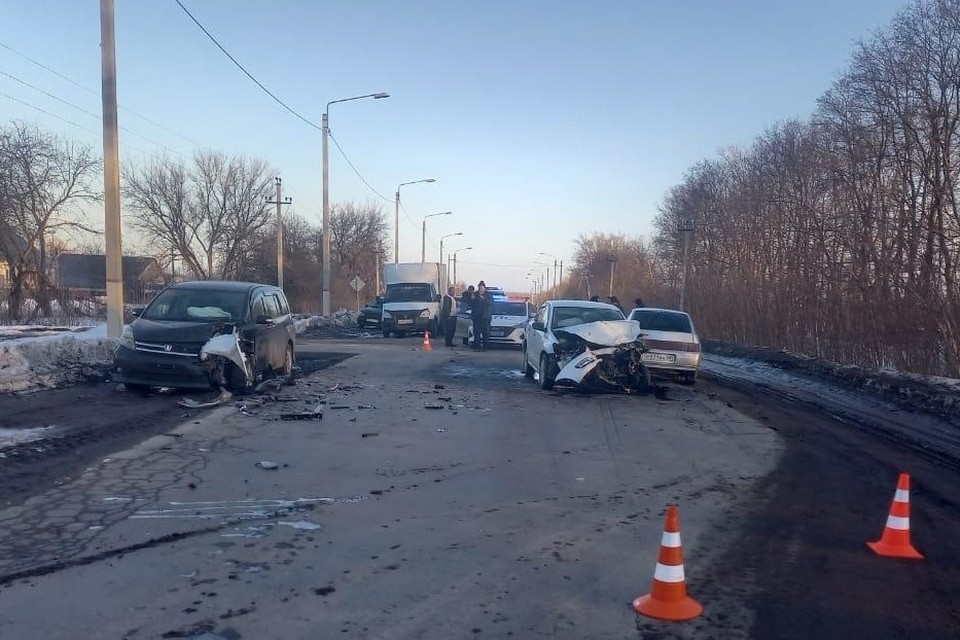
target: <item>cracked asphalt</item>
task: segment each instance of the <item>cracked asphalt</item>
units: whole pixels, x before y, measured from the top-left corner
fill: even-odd
[[[952,471],[813,410],[706,380],[693,389],[663,381],[653,395],[635,396],[543,392],[519,374],[516,351],[420,350],[419,339],[307,339],[301,342],[301,361],[336,363],[262,395],[239,398],[209,411],[185,411],[170,397],[141,398],[86,386],[62,392],[104,394],[98,410],[104,423],[127,424],[141,410],[144,424],[104,434],[72,463],[65,443],[32,486],[3,494],[8,504],[0,513],[0,638],[13,638],[110,638],[635,638],[956,638],[957,543]],[[679,504],[688,588],[706,607],[702,618],[681,624],[636,619],[628,603],[650,587],[667,504]],[[908,463],[917,470],[917,539],[935,562],[911,565],[877,562],[862,543],[878,534],[893,490],[891,468]]]

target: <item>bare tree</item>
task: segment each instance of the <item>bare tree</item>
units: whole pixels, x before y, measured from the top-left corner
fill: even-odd
[[[132,227],[140,231],[157,247],[174,251],[195,276],[202,279],[233,278],[243,271],[258,233],[271,223],[271,210],[266,203],[275,173],[264,160],[227,156],[221,153],[208,151],[196,153],[191,166],[166,156],[157,157],[145,165],[128,169],[124,174],[124,194],[132,214],[127,216]]]
[[[375,280],[379,254],[385,254],[388,248],[387,241],[388,227],[381,206],[371,203],[357,205],[351,202],[333,205],[330,218],[331,234],[330,241],[334,283],[334,301],[344,306],[352,306],[352,296],[347,283],[355,276],[360,276],[364,281],[372,284]]]
[[[28,295],[34,296],[44,314],[50,314],[50,303],[56,292],[48,253],[49,234],[58,229],[84,228],[82,205],[100,199],[100,192],[91,184],[100,167],[100,161],[88,146],[72,143],[42,131],[38,127],[22,123],[14,123],[0,131],[0,258],[6,261],[9,272],[8,316],[15,321],[20,321],[23,300]]]

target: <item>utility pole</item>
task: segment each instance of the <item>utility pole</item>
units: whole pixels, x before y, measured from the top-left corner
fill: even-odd
[[[557,275],[558,263],[556,259],[554,259],[553,270],[553,289],[556,290],[558,282],[557,279]],[[554,291],[554,295],[556,296],[556,291]]]
[[[560,260],[559,265],[559,271],[560,285],[562,288],[563,276],[563,262],[564,261]],[[562,298],[562,294],[558,291],[558,297]]]
[[[322,117],[322,245],[322,287],[321,314],[325,317],[329,317],[331,312],[330,239],[330,232],[329,190],[328,183],[329,176],[328,163],[328,150],[329,122],[328,113],[326,110]]]
[[[694,222],[691,220],[683,220],[677,227],[678,232],[683,233],[684,240],[682,269],[681,278],[680,301],[679,305],[680,310],[684,310],[685,298],[685,286],[687,273],[688,259],[688,249],[690,236],[694,230]]]
[[[282,199],[281,194],[282,179],[279,176],[275,178],[276,192],[276,200],[266,200],[267,204],[275,204],[277,209],[276,216],[277,250],[277,286],[282,290],[284,285],[283,271],[284,261],[284,241],[281,206],[285,204],[289,205],[293,200],[289,197]]]
[[[123,293],[120,194],[119,143],[116,86],[115,16],[114,0],[100,0],[103,141],[104,175],[104,205],[107,306],[107,332],[109,338],[119,338],[123,328]]]

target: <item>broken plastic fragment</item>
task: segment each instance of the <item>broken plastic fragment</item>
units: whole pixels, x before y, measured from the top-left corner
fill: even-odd
[[[258,467],[269,470],[275,470],[279,468],[279,464],[275,462],[269,461],[262,461],[255,463]]]
[[[210,355],[216,355],[226,358],[238,366],[245,374],[248,381],[252,380],[251,372],[247,360],[246,356],[240,348],[239,335],[235,328],[232,333],[219,335],[212,338],[205,343],[200,352],[200,358],[203,362],[208,359]]]

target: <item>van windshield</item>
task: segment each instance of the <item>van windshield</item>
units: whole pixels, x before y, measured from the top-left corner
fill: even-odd
[[[155,298],[140,316],[145,319],[159,321],[217,321],[224,322],[239,321],[246,316],[247,293],[242,291],[216,291],[172,288],[164,290]]]
[[[434,302],[434,297],[431,286],[427,284],[413,284],[404,284],[388,285],[384,300],[385,303],[398,302]]]

